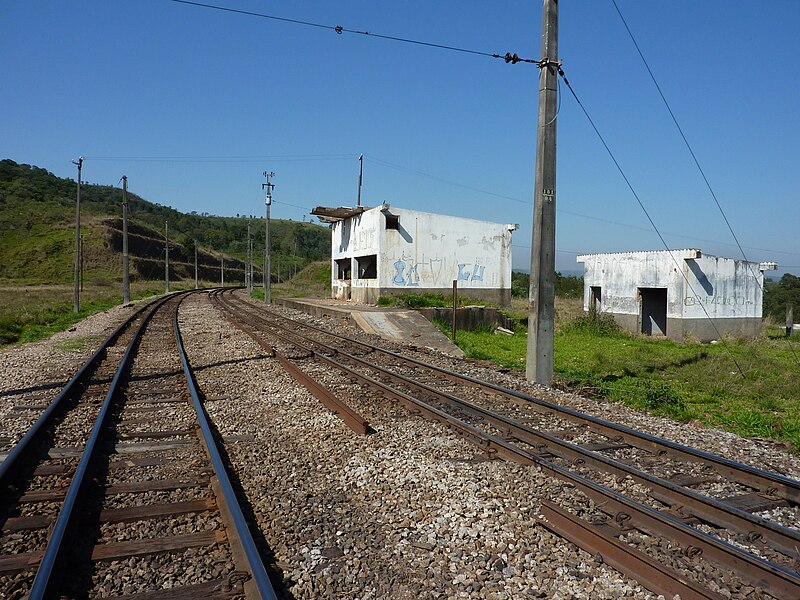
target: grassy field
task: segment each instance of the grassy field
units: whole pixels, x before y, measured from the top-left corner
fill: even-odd
[[[657,414],[729,430],[744,436],[780,440],[800,452],[800,334],[795,334],[791,341],[784,339],[781,328],[769,328],[756,340],[728,339],[716,344],[680,343],[623,333],[607,321],[588,318],[583,314],[581,300],[556,298],[555,385],[589,396],[621,403]],[[72,314],[72,286],[0,286],[0,345],[33,341],[65,329],[90,314],[119,304],[122,295],[117,286],[86,284],[80,315]],[[489,331],[458,331],[458,344],[469,358],[487,360],[509,369],[524,370],[527,335],[525,326],[518,326],[514,336],[496,335]],[[329,296],[330,264],[325,261],[309,265],[292,280],[272,286],[273,297]],[[140,282],[133,285],[134,299],[163,293],[163,282]],[[527,302],[515,299],[511,313],[521,317],[527,314]],[[263,300],[263,289],[255,288],[254,296]],[[449,335],[447,322],[438,324]],[[193,282],[184,282],[183,287],[193,287]]]
[[[81,311],[77,314],[73,313],[73,287],[64,285],[12,286],[0,286],[0,347],[18,343],[25,343],[41,339],[67,328],[90,315],[120,304],[122,299],[120,286],[85,284],[81,299]],[[136,299],[163,293],[163,282],[136,282],[131,285],[131,298]]]
[[[791,340],[784,339],[780,328],[767,328],[762,336],[753,340],[727,339],[715,344],[679,343],[620,332],[610,321],[589,318],[573,306],[562,303],[556,328],[554,362],[555,384],[561,388],[646,410],[652,413],[732,431],[744,436],[781,440],[796,451],[800,450],[800,335],[795,334]],[[489,331],[458,332],[458,344],[470,358],[487,360],[510,369],[524,369],[527,331],[519,326],[514,336],[496,335]],[[447,334],[447,324],[440,324]]]

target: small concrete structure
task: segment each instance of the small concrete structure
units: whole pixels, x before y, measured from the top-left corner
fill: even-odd
[[[449,355],[460,358],[464,357],[463,351],[451,341],[423,316],[416,311],[396,308],[384,308],[356,305],[347,302],[309,298],[278,298],[275,303],[292,309],[299,310],[320,318],[330,318],[353,322],[365,332],[393,341],[401,341],[422,348],[430,348]]]
[[[611,314],[624,329],[649,335],[665,336],[676,341],[692,338],[701,341],[710,341],[725,334],[743,337],[756,337],[762,329],[762,307],[763,271],[777,268],[776,263],[757,263],[703,254],[698,248],[681,250],[628,252],[580,255],[576,261],[584,264],[584,310]]]
[[[451,294],[453,281],[457,280],[460,295],[509,307],[511,299],[511,275],[512,233],[518,226],[401,209],[384,204],[374,208],[336,208],[316,207],[311,214],[332,225],[332,298],[374,304],[380,296],[411,292]]]

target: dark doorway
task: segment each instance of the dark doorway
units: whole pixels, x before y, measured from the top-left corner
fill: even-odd
[[[598,313],[602,312],[602,308],[601,287],[597,286],[590,286],[590,301],[589,306],[590,312],[594,313]]]
[[[639,288],[639,292],[641,309],[641,332],[646,335],[661,335],[666,336],[667,332],[667,290],[664,288]]]

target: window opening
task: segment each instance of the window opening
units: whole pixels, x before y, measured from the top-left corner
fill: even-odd
[[[357,264],[358,279],[377,279],[377,255],[374,254],[356,258]]]
[[[350,258],[344,258],[335,260],[336,270],[336,278],[338,279],[347,280],[351,279],[351,274],[352,266]]]

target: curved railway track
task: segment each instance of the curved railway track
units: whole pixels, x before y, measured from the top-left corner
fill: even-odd
[[[122,324],[101,346],[55,398],[0,465],[0,526],[12,541],[0,557],[0,591],[4,598],[36,598],[120,596],[135,598],[277,598],[236,497],[213,424],[209,422],[186,355],[178,325],[178,310],[184,294],[175,294],[148,305]]]
[[[319,380],[320,365],[337,370],[344,378],[370,388],[383,397],[404,403],[413,413],[440,422],[459,435],[480,446],[487,455],[538,466],[550,474],[570,483],[592,502],[579,501],[566,508],[544,502],[542,524],[589,550],[657,593],[681,594],[681,598],[721,598],[705,584],[714,577],[734,588],[740,580],[761,589],[767,598],[800,598],[800,533],[797,529],[800,482],[770,472],[666,440],[469,377],[364,342],[299,322],[286,320],[234,297],[231,293],[217,293],[212,296],[225,315],[281,361],[306,374],[306,379]],[[346,410],[329,403],[332,411],[346,417]],[[320,396],[335,396],[323,387]],[[709,573],[707,563],[715,565]]]

